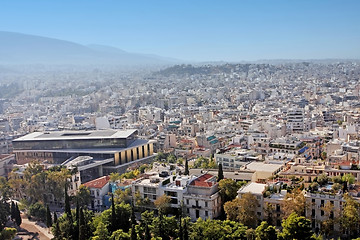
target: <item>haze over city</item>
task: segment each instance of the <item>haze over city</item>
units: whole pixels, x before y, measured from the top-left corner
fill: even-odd
[[[251,1],[133,1],[36,1],[17,0],[13,1],[1,1],[0,6],[0,30],[35,35],[69,41],[85,45],[92,44],[98,44],[116,47],[129,52],[152,54],[180,59],[186,61],[235,61],[267,59],[358,59],[360,55],[360,28],[359,1],[336,1],[332,0],[306,1],[267,1],[263,0]]]

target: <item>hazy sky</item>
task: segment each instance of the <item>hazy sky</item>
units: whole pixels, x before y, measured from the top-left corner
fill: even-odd
[[[187,60],[210,61],[219,60],[232,61],[266,59],[304,59],[335,58],[360,58],[360,0],[285,0],[281,1],[269,0],[236,0],[232,1],[220,0],[191,0],[168,0],[164,1],[148,0],[141,1],[131,0],[21,0],[0,0],[0,31],[10,31],[38,35],[72,41],[83,44],[90,44],[94,43],[114,46],[130,52],[150,53]]]

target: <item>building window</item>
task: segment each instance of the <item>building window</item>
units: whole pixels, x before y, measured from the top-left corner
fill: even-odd
[[[208,217],[208,211],[205,211],[205,217]]]
[[[208,203],[209,202],[205,201],[205,207],[208,207]]]
[[[189,205],[189,199],[186,199],[186,204]]]

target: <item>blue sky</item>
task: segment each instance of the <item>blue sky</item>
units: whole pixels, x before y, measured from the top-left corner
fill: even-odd
[[[312,59],[335,58],[360,58],[360,1],[356,0],[238,0],[203,0],[169,0],[165,1],[147,0],[142,1],[130,0],[15,0],[1,0],[0,5],[0,31],[10,31],[38,35],[72,41],[83,44],[100,44],[114,46],[130,52],[149,53],[186,60],[207,61],[233,61],[267,59]]]

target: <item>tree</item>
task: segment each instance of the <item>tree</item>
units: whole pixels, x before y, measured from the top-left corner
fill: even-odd
[[[0,198],[5,199],[3,200],[8,200],[12,194],[12,189],[9,184],[7,180],[4,177],[0,176]]]
[[[85,240],[88,239],[87,236],[87,225],[86,227],[87,223],[85,221],[84,213],[82,208],[80,208],[79,213],[79,238],[77,239],[81,240]]]
[[[264,213],[266,220],[266,221],[269,225],[273,225],[274,223],[274,210],[275,210],[272,204],[270,203],[266,203],[264,209]]]
[[[15,224],[16,222],[17,226],[20,226],[22,222],[21,213],[19,209],[17,202],[15,205]]]
[[[58,221],[56,212],[54,212],[54,221],[51,231],[55,237],[55,239],[61,239],[61,234],[62,236],[60,229],[59,223]]]
[[[42,203],[38,202],[31,205],[30,205],[29,209],[29,213],[31,216],[37,218],[35,219],[40,219],[41,221],[45,221],[46,219],[46,209]]]
[[[188,161],[186,158],[185,163],[185,169],[184,173],[185,175],[189,175],[189,170]]]
[[[158,152],[156,157],[155,158],[156,161],[162,161],[168,157],[162,152]]]
[[[3,199],[0,199],[0,230],[1,232],[4,228],[6,223],[7,223],[8,217],[10,214],[10,207],[8,203]]]
[[[141,219],[139,229],[139,233],[140,239],[149,240],[151,240],[151,231],[154,217],[154,213],[152,212],[146,211],[141,214]]]
[[[319,186],[323,186],[328,183],[329,179],[329,178],[326,174],[322,174],[317,178],[317,182],[321,185]]]
[[[282,231],[279,235],[285,240],[308,240],[313,239],[313,233],[311,230],[311,221],[302,216],[298,216],[295,212],[293,212],[287,218],[283,220],[282,225]]]
[[[326,152],[322,152],[321,154],[321,158],[322,160],[326,160],[327,156],[327,153]]]
[[[15,236],[17,232],[18,231],[14,228],[5,228],[1,230],[0,231],[0,239],[3,240],[10,240],[14,239]]]
[[[20,199],[24,199],[24,195],[26,195],[25,191],[26,187],[29,183],[23,178],[20,178],[16,172],[17,169],[15,167],[12,172],[11,171],[9,175],[9,179],[8,183],[11,189],[12,189],[12,193],[13,197]]]
[[[154,218],[152,225],[153,223],[152,231],[155,237],[159,237],[163,240],[167,240],[174,239],[178,236],[178,225],[175,216],[169,217],[163,215],[159,215],[159,216]]]
[[[111,182],[115,182],[121,180],[121,178],[120,174],[116,172],[117,173],[112,172],[109,176],[110,176],[110,180]]]
[[[345,174],[342,178],[342,181],[345,182],[347,182],[349,184],[354,184],[355,180],[355,177],[351,174],[347,173],[349,174]]]
[[[159,212],[159,214],[165,214],[168,210],[170,207],[171,198],[168,196],[164,194],[155,200],[154,203]]]
[[[111,216],[110,229],[113,231],[117,230],[116,227],[116,212],[114,199],[114,195],[112,193],[111,195]]]
[[[275,227],[270,225],[265,221],[264,221],[256,228],[255,233],[256,231],[256,240],[277,240],[277,232]]]
[[[11,202],[11,206],[10,209],[11,219],[13,219],[14,221],[16,214],[16,209],[15,204],[12,200]]]
[[[168,163],[176,163],[176,159],[175,155],[171,154],[169,154],[166,159]]]
[[[117,229],[119,230],[114,231],[110,237],[111,240],[129,240],[130,238],[129,234],[125,232],[121,229]]]
[[[75,200],[79,203],[80,206],[85,207],[89,205],[91,200],[91,197],[89,188],[81,184],[75,196]]]
[[[335,183],[343,184],[342,183],[342,177],[338,175],[339,176],[336,176],[332,177],[332,181]]]
[[[109,232],[115,231],[116,230],[121,229],[127,232],[131,226],[130,220],[131,212],[131,206],[128,204],[123,203],[119,204],[115,204],[115,220],[112,219],[113,214],[111,213],[113,212],[112,208],[106,210],[101,213],[101,214],[97,215],[93,221],[92,225],[93,225],[95,229],[101,221],[102,222],[108,227]],[[113,221],[116,224],[112,224]]]
[[[189,231],[188,227],[190,220],[190,218],[188,217],[186,218],[184,218],[183,221],[183,240],[188,240],[189,238]]]
[[[224,179],[223,171],[221,162],[218,167],[218,176],[217,180],[218,182],[223,179]]]
[[[96,240],[94,239],[99,240],[105,240],[109,239],[109,234],[108,229],[107,229],[105,224],[102,222],[100,222],[97,227],[95,232],[94,233],[95,236],[91,239]]]
[[[53,194],[54,198],[58,200],[59,201],[63,199],[65,186],[67,184],[67,180],[70,178],[72,173],[76,174],[75,173],[76,168],[72,171],[63,166],[57,167],[59,166],[55,166],[46,171],[46,192],[49,193]]]
[[[57,215],[55,211],[53,214],[53,220],[54,218],[53,223],[56,223],[58,218],[57,219]]]
[[[345,200],[344,206],[342,211],[342,215],[340,221],[342,229],[348,232],[348,233],[351,237],[355,237],[358,233],[360,218],[360,204],[356,201],[347,193],[343,195]]]
[[[217,239],[221,240],[232,239],[246,239],[246,227],[239,223],[234,221],[224,220],[226,221],[216,220],[212,220],[208,219],[203,221],[200,217],[191,227],[192,230],[190,235],[190,239],[197,240],[213,240]]]
[[[245,182],[235,182],[234,180],[230,179],[223,179],[219,181],[219,192],[221,196],[223,204],[224,202],[230,201],[236,198],[237,194],[237,192],[239,189],[244,183]]]
[[[283,209],[283,213],[285,218],[289,216],[293,212],[300,216],[304,216],[305,214],[306,204],[306,200],[304,195],[301,191],[300,189],[295,189],[291,192],[288,192],[285,197],[284,200]]]
[[[120,189],[116,189],[114,193],[114,200],[116,204],[125,203],[130,204],[132,200],[131,191],[131,189],[130,188],[126,188],[125,190]]]
[[[49,205],[47,205],[46,212],[46,225],[49,229],[52,225],[52,218],[51,213],[49,207]]]
[[[132,206],[131,209],[131,232],[130,239],[133,240],[137,240],[137,236],[136,229],[135,227],[137,223],[136,220],[134,206]]]
[[[64,193],[65,197],[64,200],[65,198],[65,212],[67,215],[67,216],[72,223],[72,216],[71,212],[70,199],[67,192],[67,187],[65,184],[65,189]]]
[[[312,182],[309,186],[309,191],[313,192],[318,191],[319,185],[319,183],[317,182]]]
[[[343,186],[339,183],[335,183],[332,185],[332,189],[334,192],[338,192],[342,187]]]
[[[321,209],[324,213],[323,220],[321,221],[320,222],[321,227],[320,228],[321,233],[325,235],[325,237],[327,237],[332,234],[333,234],[334,225],[337,223],[337,219],[335,218],[335,214],[337,215],[339,215],[335,213],[334,205],[329,202],[327,202]]]
[[[250,228],[246,230],[246,239],[249,240],[256,240],[256,233],[254,229]]]
[[[246,226],[253,227],[257,226],[257,210],[258,202],[256,198],[253,194],[249,193],[246,193],[241,196],[241,198],[237,198],[232,201],[225,203],[224,208],[225,211],[227,216],[227,219],[234,221],[238,221]]]
[[[212,169],[217,168],[217,166],[215,162],[216,161],[210,161],[208,158],[200,157],[199,158],[195,160],[193,167],[195,168]]]
[[[141,174],[145,173],[145,172],[148,168],[149,166],[146,164],[142,164],[138,169],[140,173]]]

